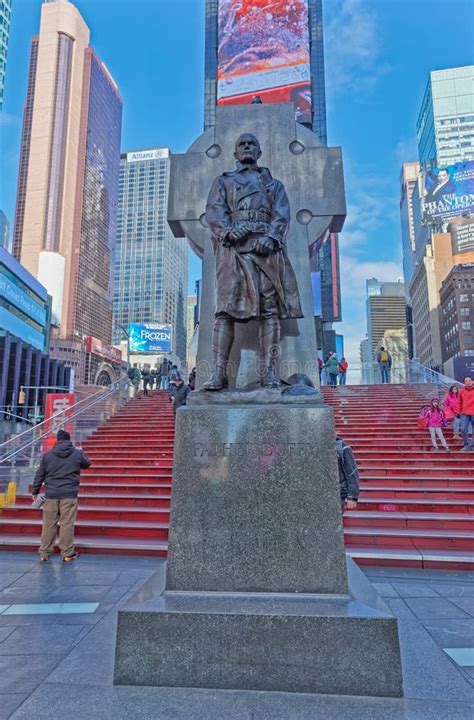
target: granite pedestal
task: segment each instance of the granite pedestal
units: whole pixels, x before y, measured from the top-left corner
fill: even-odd
[[[160,595],[152,578],[119,614],[115,670],[115,684],[289,691],[313,693],[396,696],[403,694],[397,623],[353,562],[346,570],[332,409],[314,400],[296,397],[282,401],[278,390],[270,390],[255,403],[238,404],[234,393],[190,395],[188,406],[178,410],[166,590]]]

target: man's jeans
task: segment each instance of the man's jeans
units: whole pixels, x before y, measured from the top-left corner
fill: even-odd
[[[160,389],[163,390],[168,390],[169,388],[169,378],[167,377],[162,377],[160,385]]]
[[[346,372],[339,374],[339,385],[345,385],[346,383]]]
[[[46,499],[43,508],[43,524],[41,540],[41,545],[39,551],[41,555],[49,556],[53,549],[56,537],[57,527],[59,523],[59,546],[63,557],[74,555],[74,525],[77,514],[77,498],[73,499]]]
[[[464,448],[469,446],[468,435],[469,425],[471,425],[471,430],[474,435],[474,415],[461,414],[461,428]],[[473,439],[473,443],[472,447],[474,447],[474,437]]]
[[[390,369],[388,365],[380,364],[381,379],[382,383],[383,384],[390,383]]]

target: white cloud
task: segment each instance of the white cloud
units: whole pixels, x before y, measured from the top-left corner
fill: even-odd
[[[376,12],[361,0],[333,0],[327,3],[326,11],[328,20],[325,31],[326,82],[330,93],[349,91],[358,97],[362,92],[371,90],[375,86],[379,79],[389,72],[390,67],[380,59],[382,45],[378,17]]]
[[[400,164],[407,162],[415,162],[418,158],[418,149],[415,135],[409,137],[400,139],[395,146],[394,151],[394,155]]]

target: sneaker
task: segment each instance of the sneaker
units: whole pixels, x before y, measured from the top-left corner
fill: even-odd
[[[443,448],[445,449],[445,452],[450,453],[451,453],[451,449],[448,447]]]
[[[63,557],[63,562],[67,563],[76,560],[79,556],[79,554],[78,553],[74,553],[73,555]]]
[[[462,440],[462,439],[461,435],[457,434],[455,434],[454,433],[453,438],[457,440]]]
[[[434,452],[439,452],[439,448],[436,447],[436,448],[433,447],[431,451]]]
[[[44,554],[41,554],[40,557],[40,562],[45,562],[49,561],[49,556]]]
[[[470,450],[469,446],[465,446],[459,451],[462,452],[469,452]]]

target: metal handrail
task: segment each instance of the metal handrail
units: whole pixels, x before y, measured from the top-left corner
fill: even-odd
[[[0,458],[0,464],[9,461],[16,455],[22,452],[32,445],[50,434],[51,417],[30,428],[26,429],[21,433],[14,436],[0,445],[0,453],[6,450],[6,454]],[[109,387],[108,391],[104,393],[99,390],[62,411],[55,413],[54,418],[56,421],[62,414],[68,422],[73,421],[79,416],[101,401],[106,399],[120,389],[125,389],[129,384],[128,379],[121,379]],[[8,454],[9,450],[7,446],[28,434],[33,435],[31,439],[25,438],[21,445]],[[80,405],[84,405],[79,409],[76,408]],[[71,410],[76,409],[71,415]],[[37,431],[42,428],[39,433]]]

